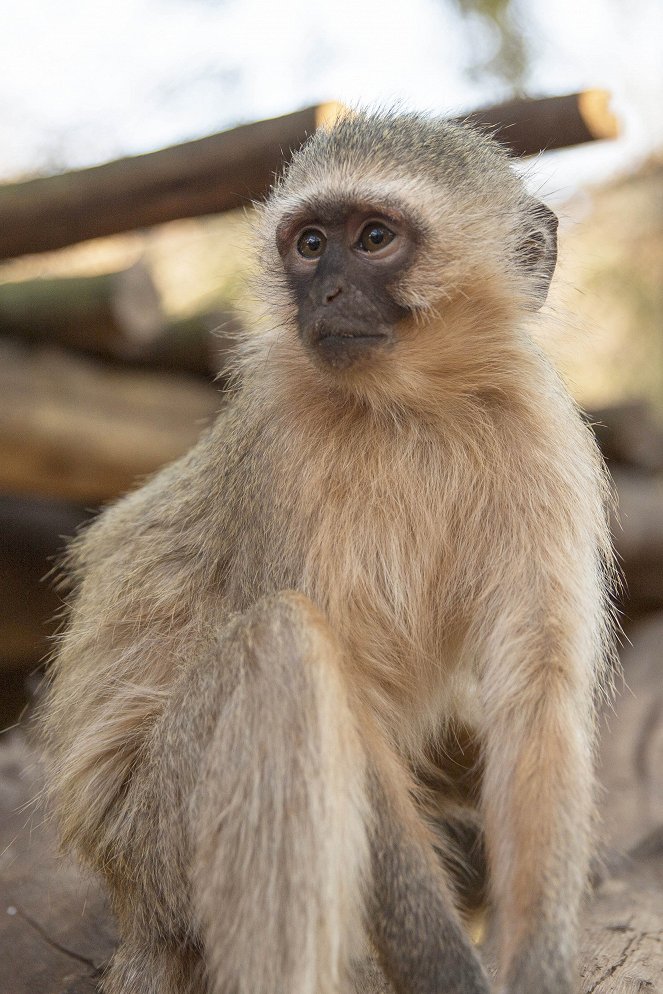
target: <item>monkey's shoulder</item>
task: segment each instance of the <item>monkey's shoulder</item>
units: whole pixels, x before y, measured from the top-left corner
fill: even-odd
[[[226,507],[226,518],[231,518],[231,492],[236,485],[237,469],[250,453],[252,443],[251,430],[242,431],[239,425],[241,412],[235,404],[229,404],[221,413],[213,425],[204,431],[196,445],[178,459],[162,468],[134,489],[103,509],[71,542],[62,565],[63,572],[74,589],[91,573],[102,573],[117,584],[145,577],[146,583],[154,571],[162,571],[201,555],[201,549],[210,547],[213,512]],[[219,521],[215,537],[221,538],[223,523]]]

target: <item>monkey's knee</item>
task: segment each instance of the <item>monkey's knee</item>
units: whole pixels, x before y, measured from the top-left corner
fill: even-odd
[[[267,661],[272,674],[282,670],[292,670],[304,665],[315,667],[318,662],[327,665],[340,663],[340,647],[323,614],[309,598],[299,592],[287,590],[263,598],[231,623],[231,639],[252,673],[260,673],[262,661]]]
[[[255,734],[260,739],[270,734],[272,743],[284,735],[291,740],[295,728],[302,726],[303,742],[315,734],[319,739],[321,748],[335,749],[343,741],[352,749],[361,750],[355,727],[357,723],[351,705],[342,648],[322,613],[309,598],[297,592],[283,591],[260,600],[242,615],[237,617],[222,634],[219,649],[223,668],[231,668],[242,691],[234,695],[219,722],[221,735],[229,717],[234,714],[233,704],[240,704],[249,726],[245,730],[250,737],[250,727],[255,724]],[[337,741],[333,746],[329,735]]]
[[[342,650],[321,612],[303,595],[288,591],[261,599],[223,631],[219,647],[221,670],[231,670],[235,676],[228,682],[229,692],[216,716],[216,729],[206,755],[208,778],[215,782],[234,775],[243,765],[245,772],[257,774],[263,764],[273,767],[273,788],[294,790],[290,777],[298,773],[309,788],[327,789],[331,769],[344,768],[344,776],[363,768],[364,745],[350,701],[344,673]],[[231,762],[224,767],[223,755]],[[205,788],[209,797],[212,783]]]
[[[354,951],[355,936],[362,933],[360,892],[368,859],[363,751],[341,671],[341,651],[316,607],[300,595],[285,593],[263,599],[231,624],[220,640],[221,664],[235,671],[234,688],[220,708],[194,796],[192,829],[195,845],[192,883],[195,909],[202,925],[214,992],[292,991],[298,994],[331,994]]]
[[[279,786],[286,785],[289,768],[307,762],[306,781],[313,782],[316,775],[325,777],[329,762],[347,766],[348,771],[360,768],[363,746],[345,680],[342,649],[322,614],[309,599],[298,593],[287,591],[261,599],[248,611],[235,619],[223,634],[220,645],[221,669],[231,669],[235,676],[228,684],[233,687],[216,718],[215,744],[208,752],[208,760],[214,777],[220,774],[218,758],[221,753],[242,760],[248,769],[256,768],[263,762],[284,765],[274,783]]]

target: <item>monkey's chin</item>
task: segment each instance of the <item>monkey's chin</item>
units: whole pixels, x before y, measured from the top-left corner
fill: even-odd
[[[357,364],[369,361],[377,354],[383,352],[391,342],[391,336],[385,332],[368,334],[331,334],[325,335],[312,342],[311,346],[318,363],[336,370],[346,370]]]

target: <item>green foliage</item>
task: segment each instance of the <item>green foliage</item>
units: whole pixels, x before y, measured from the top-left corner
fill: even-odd
[[[467,29],[470,50],[476,50],[476,56],[469,68],[470,74],[481,77],[491,76],[504,83],[515,94],[523,92],[526,73],[529,67],[529,39],[512,0],[452,0],[461,14]]]

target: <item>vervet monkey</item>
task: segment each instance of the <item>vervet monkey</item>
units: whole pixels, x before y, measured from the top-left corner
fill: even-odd
[[[397,994],[486,994],[492,987],[463,927],[428,805],[433,781],[442,820],[472,801],[482,819],[499,951],[497,989],[508,994],[571,994],[579,914],[591,845],[595,700],[611,656],[610,581],[613,567],[606,513],[607,486],[593,436],[528,331],[528,320],[545,300],[556,257],[556,219],[527,192],[501,148],[477,130],[413,114],[353,113],[314,135],[297,154],[258,216],[254,235],[261,257],[260,289],[272,323],[243,344],[235,393],[216,423],[189,454],[108,510],[73,543],[68,564],[73,589],[68,627],[59,648],[45,721],[50,746],[51,780],[63,841],[106,877],[122,937],[104,983],[107,994],[336,994],[352,990],[354,965],[370,939]],[[481,781],[475,796],[459,800],[466,777]]]

